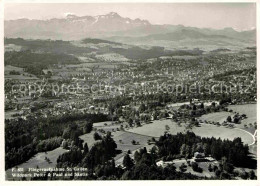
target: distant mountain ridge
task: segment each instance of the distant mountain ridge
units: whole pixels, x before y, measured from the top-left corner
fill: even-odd
[[[247,31],[238,32],[232,28],[226,28],[218,30],[216,29],[190,27],[186,27],[182,25],[154,25],[146,20],[125,18],[114,12],[111,12],[105,15],[91,16],[78,16],[70,14],[63,18],[55,18],[47,20],[36,20],[22,19],[5,21],[5,25],[4,29],[5,33],[5,37],[11,38],[15,38],[19,37],[27,39],[43,39],[66,40],[81,40],[85,38],[93,38],[109,40],[109,41],[130,44],[158,46],[174,48],[191,46],[192,47],[198,45],[198,47],[207,45],[220,47],[239,46],[256,46],[256,31],[255,29]]]
[[[146,27],[150,25],[149,21],[145,20],[137,19],[124,18],[114,12],[111,12],[105,15],[91,16],[78,16],[69,14],[64,18],[59,19],[55,18],[47,20],[33,20],[25,19],[11,20],[5,21],[5,37],[18,37],[36,39],[62,39],[67,40],[80,39],[88,37],[95,37],[100,36],[106,33],[116,32],[121,31],[130,30],[139,27]]]

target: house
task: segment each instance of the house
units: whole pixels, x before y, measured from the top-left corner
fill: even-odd
[[[200,161],[204,161],[205,159],[205,154],[204,153],[196,152],[194,154],[194,160],[199,162]]]

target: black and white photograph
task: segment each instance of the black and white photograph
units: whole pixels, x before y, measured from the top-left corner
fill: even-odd
[[[2,88],[5,96],[0,100],[3,104],[3,143],[4,159],[2,172],[6,182],[21,181],[51,181],[146,180],[244,180],[250,182],[257,179],[257,3],[253,1],[243,2],[147,2],[77,3],[13,2],[6,1],[3,5],[3,74]]]

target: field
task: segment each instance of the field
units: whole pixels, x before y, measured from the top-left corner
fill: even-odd
[[[123,131],[118,131],[115,129],[120,128],[120,124],[113,124],[113,126],[111,121],[106,121],[108,122],[102,122],[96,123],[95,122],[93,126],[98,129],[102,129],[105,131],[109,131],[113,133],[112,134],[112,136],[117,145],[117,150],[121,151],[122,152],[115,157],[116,164],[118,164],[122,163],[124,155],[129,150],[133,153],[129,156],[133,155],[135,151],[141,148],[145,147],[149,150],[153,145],[148,145],[147,141],[152,139],[152,137],[146,135],[142,135],[130,132],[129,132],[131,129]],[[81,139],[84,140],[84,144],[86,141],[90,149],[96,141],[92,138],[94,133],[93,130],[91,133],[80,136]],[[131,144],[134,139],[138,144]],[[115,132],[112,132],[113,128]]]
[[[241,137],[242,141],[247,144],[252,144],[254,141],[252,135],[251,135],[245,131],[223,127],[218,127],[214,125],[207,124],[203,124],[199,127],[195,127],[191,130],[197,135],[203,137],[212,137],[212,136],[217,138],[226,139],[232,140],[237,137]],[[179,127],[176,123],[169,120],[157,121],[159,120],[152,122],[152,124],[148,124],[138,128],[130,129],[129,131],[134,133],[151,136],[158,137],[164,134],[165,130],[165,126],[168,125],[170,128],[169,133],[174,134],[176,134],[180,132],[185,132],[186,130],[184,124],[183,125]]]
[[[4,67],[5,79],[23,80],[36,80],[38,79],[35,75],[27,73],[28,72],[24,72],[23,68],[13,66],[9,65],[7,65]],[[12,71],[18,72],[21,74],[19,75],[10,75],[11,70]]]
[[[133,158],[135,151],[139,150],[141,148],[147,147],[145,148],[149,151],[153,146],[153,144],[148,145],[147,141],[152,139],[151,138],[151,137],[144,135],[142,135],[125,131],[117,131],[119,132],[112,133],[114,139],[117,144],[117,149],[122,151],[122,153],[118,154],[115,158],[115,163],[118,164],[122,164],[124,156],[127,152],[129,149],[131,152],[130,157]],[[134,145],[132,144],[132,140],[134,140],[139,143],[138,145]],[[158,139],[156,138],[155,138],[156,140]]]
[[[35,167],[44,168],[52,168],[56,167],[57,161],[58,156],[66,152],[68,150],[66,150],[61,147],[60,147],[50,151],[38,153],[36,155],[26,162],[16,167],[23,168],[25,168],[24,169],[26,173],[26,169],[31,168],[37,168]],[[11,174],[11,169],[8,169],[6,172],[7,179],[12,177]],[[47,158],[51,161],[49,162],[48,162],[44,159]]]
[[[235,127],[238,128],[245,130],[253,134],[254,134],[255,130],[254,127],[252,127],[244,128],[244,124],[248,124],[247,125],[250,123],[253,124],[257,121],[256,104],[247,104],[243,105],[229,105],[228,108],[234,111],[232,112],[220,112],[212,113],[205,115],[202,116],[197,119],[199,119],[203,121],[205,120],[210,121],[219,122],[221,123],[226,120],[228,116],[234,117],[233,116],[236,114],[233,112],[236,112],[240,114],[240,115],[245,114],[247,115],[247,118],[242,120],[240,124],[235,124]]]
[[[85,143],[87,143],[89,148],[91,148],[94,144],[96,142],[93,137],[94,131],[90,132],[92,133],[85,134],[80,136],[79,138],[83,140],[83,147]]]
[[[235,114],[227,112],[226,112],[215,112],[217,113],[212,113],[204,115],[198,118],[200,120],[204,121],[204,120],[217,122],[221,123],[226,120],[228,116],[232,116],[231,117]]]
[[[18,111],[12,110],[10,111],[5,111],[5,119],[10,119],[15,118],[11,115],[17,114],[21,114],[24,112],[22,111]]]
[[[150,139],[150,141],[152,137],[151,137],[144,135],[137,134],[129,132],[121,131],[119,131],[112,134],[114,135],[113,137],[118,146],[118,149],[122,150],[123,152],[129,150],[133,151],[134,150],[140,148],[145,145],[146,145],[148,140]],[[132,142],[134,140],[139,144],[137,145],[133,145]]]
[[[130,60],[126,58],[122,55],[114,53],[107,53],[109,54],[96,55],[96,57],[98,60],[109,61],[114,61],[119,62],[124,61],[128,61]]]
[[[4,68],[5,73],[8,74],[11,72],[9,71],[18,71],[16,72],[24,73],[24,72],[23,68],[12,66],[10,65],[6,65]]]
[[[228,106],[228,108],[233,110],[233,112],[238,112],[240,114],[246,114],[248,118],[245,119],[241,121],[242,127],[245,124],[253,123],[252,124],[257,121],[257,105],[255,104],[247,104],[243,105],[232,105]]]

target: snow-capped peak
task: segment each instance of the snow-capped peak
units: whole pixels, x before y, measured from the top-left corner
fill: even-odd
[[[114,16],[118,16],[120,15],[115,12],[111,12],[106,15]]]

